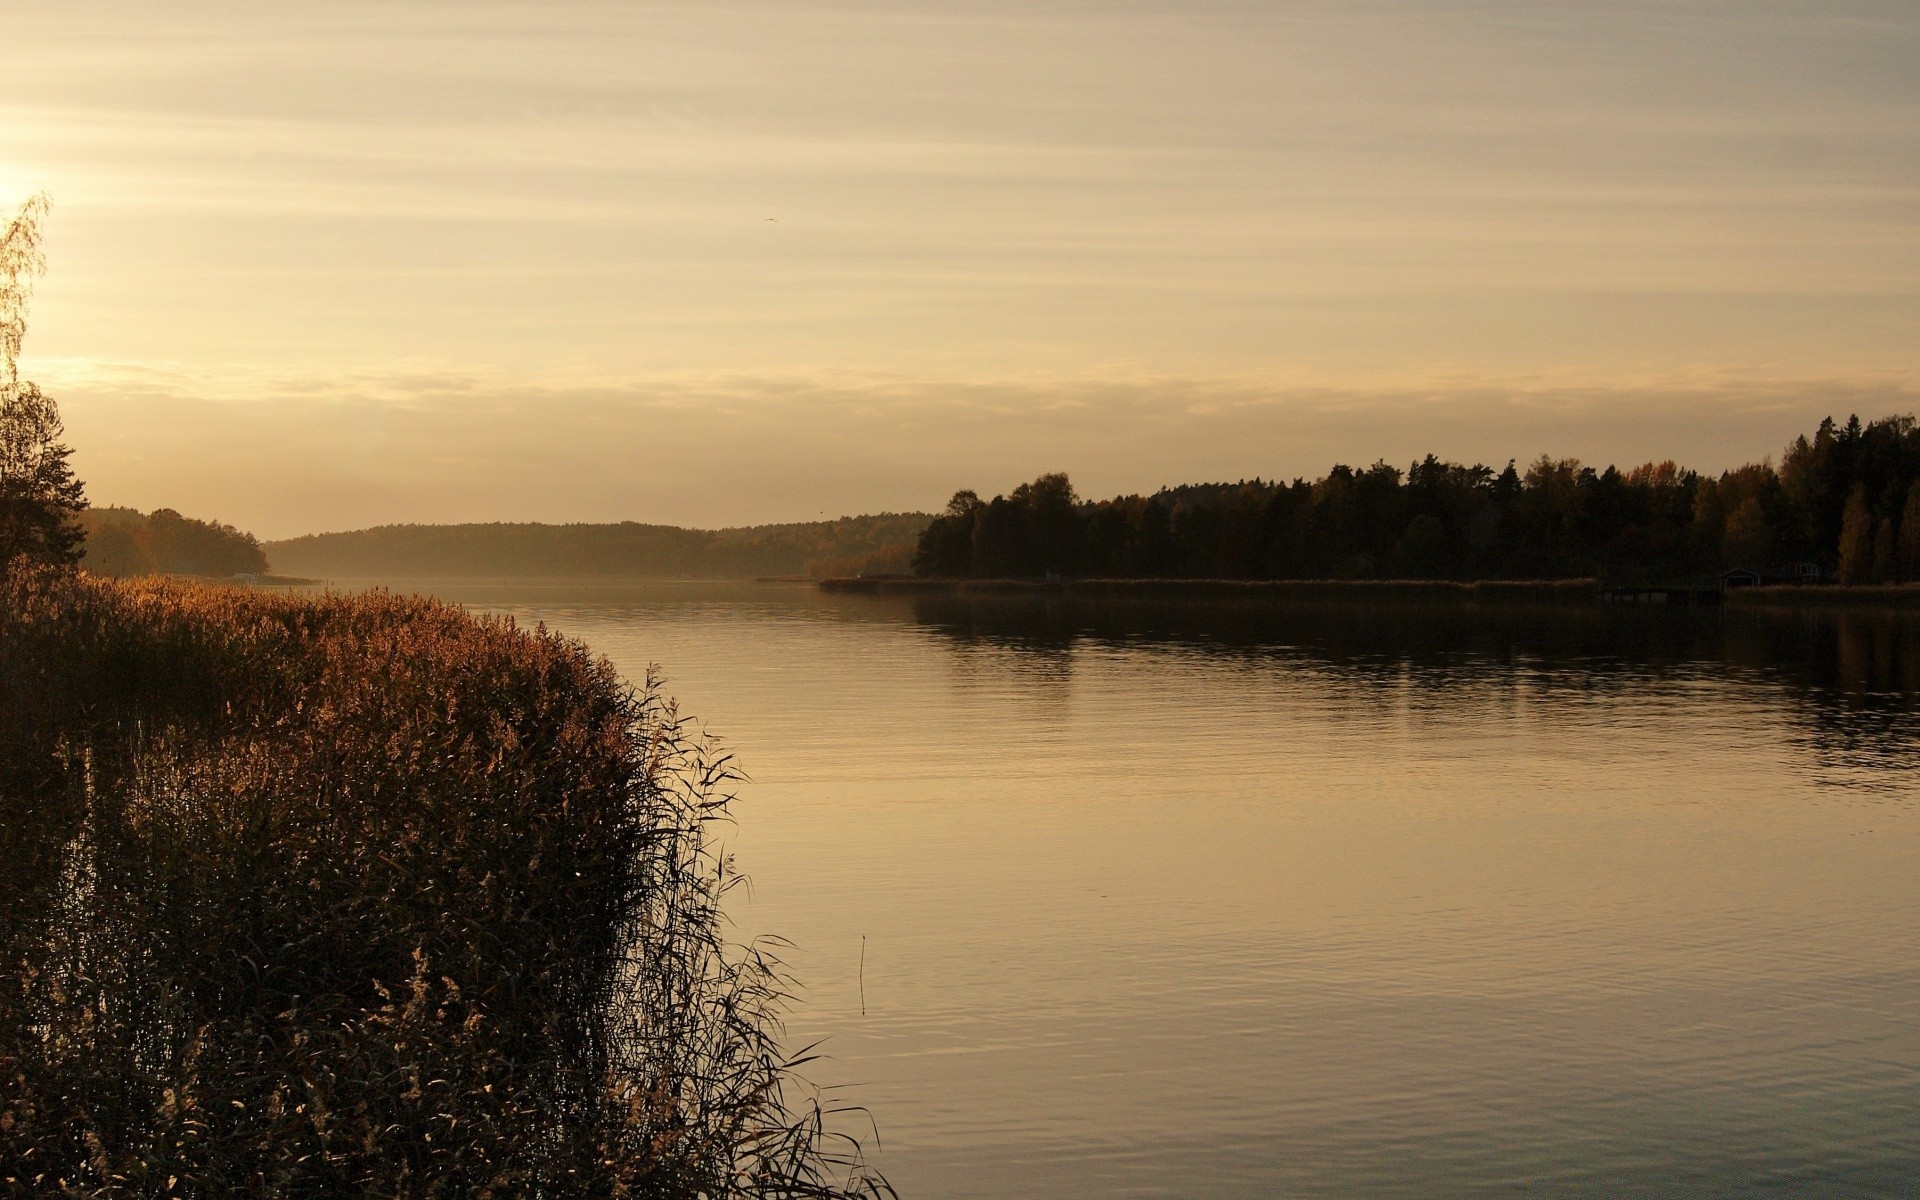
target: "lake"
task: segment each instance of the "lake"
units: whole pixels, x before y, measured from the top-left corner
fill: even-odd
[[[431,591],[580,637],[634,677],[657,662],[678,697],[732,748],[747,775],[728,840],[754,887],[734,905],[742,934],[777,933],[804,991],[790,1017],[792,1044],[823,1043],[810,1077],[878,1123],[843,1117],[907,1197],[1425,1197],[1498,1195],[1915,1196],[1920,1180],[1920,622],[1895,615],[1522,607],[1257,607],[821,595],[802,585],[663,584],[593,587],[452,585]]]

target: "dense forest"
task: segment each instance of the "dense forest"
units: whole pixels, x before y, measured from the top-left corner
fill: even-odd
[[[164,508],[147,515],[130,508],[107,507],[85,510],[77,519],[85,535],[83,565],[94,574],[116,577],[162,574],[227,577],[239,574],[265,574],[268,570],[267,557],[255,537],[228,525],[185,517],[173,510]]]
[[[906,569],[914,542],[931,518],[925,514],[885,513],[830,521],[707,530],[635,523],[546,525],[530,524],[395,525],[353,532],[314,535],[268,544],[266,549],[280,572],[330,578],[725,578]]]
[[[1909,415],[1870,422],[1824,420],[1813,434],[1792,440],[1777,466],[1768,460],[1709,477],[1667,461],[1620,470],[1543,457],[1526,468],[1460,465],[1428,456],[1403,471],[1382,461],[1364,469],[1338,464],[1321,479],[1187,485],[1095,502],[1080,501],[1066,475],[1047,475],[988,501],[963,490],[923,532],[913,561],[916,574],[940,577],[1406,578],[1483,579],[1600,577],[1620,581],[1689,579],[1739,566],[1762,572],[1792,564],[1817,565],[1821,577],[1852,583],[1920,580],[1920,430]]]

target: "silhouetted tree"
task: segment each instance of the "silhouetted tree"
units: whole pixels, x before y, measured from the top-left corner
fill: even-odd
[[[60,440],[64,432],[56,404],[33,383],[18,378],[18,359],[23,343],[33,282],[45,268],[40,230],[49,203],[43,193],[30,199],[0,234],[0,570],[20,557],[37,562],[66,565],[79,561],[83,535],[74,517],[86,506],[83,488],[67,462],[70,451]]]
[[[913,561],[913,570],[919,575],[955,577],[973,574],[973,548],[975,527],[983,505],[976,492],[963,489],[952,497],[943,513],[935,517],[920,537]]]
[[[1099,502],[1079,502],[1065,475],[1046,476],[987,501],[965,491],[922,534],[914,568],[922,575],[1035,577],[1047,572],[1124,577],[1336,578],[1354,577],[1489,578],[1599,576],[1644,580],[1694,579],[1733,566],[1764,568],[1808,562],[1861,582],[1920,576],[1920,432],[1911,418],[1898,415],[1864,424],[1856,415],[1840,425],[1831,419],[1788,445],[1779,470],[1766,460],[1706,478],[1667,459],[1625,470],[1542,456],[1522,474],[1511,461],[1500,471],[1424,457],[1403,471],[1381,461],[1362,470],[1340,463],[1319,480],[1187,484]]]

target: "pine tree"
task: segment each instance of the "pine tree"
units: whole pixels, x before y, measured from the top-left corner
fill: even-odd
[[[26,317],[34,280],[45,270],[40,230],[49,204],[44,193],[29,200],[0,234],[0,571],[19,558],[48,564],[73,565],[81,558],[84,535],[75,518],[86,506],[83,487],[67,462],[71,450],[61,442],[64,431],[56,403],[31,382],[19,379],[18,360],[26,329]]]

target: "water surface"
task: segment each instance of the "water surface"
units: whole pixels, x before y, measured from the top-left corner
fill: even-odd
[[[634,676],[657,662],[687,707],[726,739],[749,774],[730,841],[755,887],[735,908],[744,932],[783,934],[806,992],[790,1023],[794,1042],[826,1042],[811,1077],[875,1114],[881,1166],[913,1198],[1593,1195],[1914,1196],[1920,1182],[1920,626],[1905,617],[1572,609],[1240,607],[823,596],[803,587],[662,584],[633,587],[445,587],[440,594],[578,635]]]

